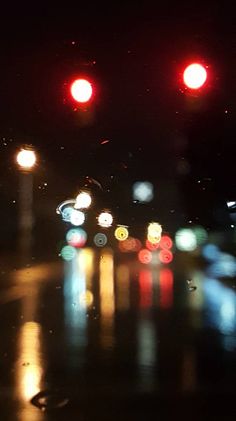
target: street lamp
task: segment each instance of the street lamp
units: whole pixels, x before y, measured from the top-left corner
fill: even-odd
[[[33,169],[35,166],[37,159],[36,154],[34,150],[26,147],[21,149],[16,156],[16,161],[20,170],[19,179],[19,244],[20,250],[26,257],[30,250],[32,230],[33,224],[33,208],[32,210],[33,202]]]
[[[17,162],[21,170],[22,169],[24,171],[31,171],[34,166],[36,162],[36,155],[34,151],[30,149],[21,149],[18,153],[16,157]]]

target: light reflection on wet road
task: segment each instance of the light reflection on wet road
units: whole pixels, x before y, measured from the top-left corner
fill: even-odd
[[[212,277],[194,264],[185,274],[181,265],[143,265],[134,260],[122,259],[108,248],[97,251],[86,248],[78,251],[73,260],[65,262],[42,263],[9,272],[1,286],[0,306],[1,316],[1,349],[0,353],[1,383],[0,401],[5,420],[32,421],[70,419],[98,419],[142,419],[142,412],[148,403],[141,404],[142,398],[153,397],[176,405],[175,399],[190,401],[200,395],[219,396],[224,403],[225,397],[235,397],[234,385],[235,379],[234,371],[236,359],[236,305],[235,280],[231,279],[229,283]],[[43,389],[70,399],[65,406],[43,411],[36,406],[29,401]],[[196,419],[200,419],[201,413],[196,410]],[[189,282],[197,288],[190,290]],[[225,419],[231,419],[229,415],[225,411]],[[132,399],[136,402],[133,406],[129,403]],[[109,411],[104,402],[109,402]],[[150,407],[155,404],[151,400]],[[158,410],[162,413],[162,405]]]

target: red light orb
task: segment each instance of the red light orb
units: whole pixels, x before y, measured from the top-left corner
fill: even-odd
[[[161,250],[159,254],[159,258],[161,262],[161,263],[166,264],[171,263],[173,259],[173,255],[171,251],[166,249],[162,249],[164,250]]]
[[[160,243],[160,247],[163,249],[171,249],[173,245],[173,242],[171,238],[167,235],[163,235],[161,238]]]
[[[198,89],[202,87],[206,81],[207,77],[207,73],[205,67],[198,63],[191,63],[185,70],[183,74],[183,79],[186,86],[191,89]]]
[[[119,242],[118,246],[121,252],[138,252],[141,248],[141,242],[137,239],[132,237],[128,237],[127,239],[121,242]]]
[[[159,247],[160,243],[160,242],[153,243],[151,242],[147,239],[145,243],[147,249],[151,251],[153,251],[157,249]]]
[[[152,259],[152,254],[149,250],[145,249],[141,249],[138,254],[138,258],[141,263],[146,264],[150,263]]]
[[[70,89],[71,93],[72,96],[74,100],[80,103],[84,103],[88,102],[91,98],[93,93],[92,85],[91,84],[88,80],[84,79],[76,79],[72,84]]]

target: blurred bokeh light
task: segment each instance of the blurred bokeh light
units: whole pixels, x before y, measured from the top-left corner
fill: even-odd
[[[208,236],[207,231],[201,226],[196,226],[192,228],[192,229],[196,237],[197,245],[202,245],[207,242]]]
[[[97,233],[96,235],[95,233],[94,240],[93,238],[94,244],[98,247],[102,247],[106,245],[107,243],[107,236],[103,233]]]
[[[184,228],[177,230],[177,231],[175,235],[175,243],[178,250],[183,251],[192,251],[196,250],[197,246],[197,241],[196,236],[192,229],[188,228]]]
[[[128,238],[129,234],[128,229],[124,226],[118,226],[116,229],[114,234],[116,239],[120,241],[124,241]]]
[[[85,231],[81,228],[73,228],[69,230],[66,235],[66,239],[69,245],[74,247],[78,247],[79,248],[84,246],[87,240],[87,235]]]
[[[70,223],[75,226],[79,226],[83,224],[85,220],[85,214],[81,211],[74,209],[73,208],[70,214]]]
[[[162,249],[164,250],[161,250],[159,254],[159,258],[161,262],[162,263],[167,264],[171,263],[173,259],[173,255],[171,251],[167,249]]]
[[[152,254],[149,250],[145,249],[141,249],[138,254],[138,258],[141,263],[146,264],[150,263],[152,260]]]
[[[119,250],[122,252],[138,252],[141,248],[141,244],[140,240],[137,239],[132,237],[128,237],[127,239],[121,242],[119,242]]]
[[[66,261],[70,261],[74,259],[76,255],[76,250],[73,246],[67,245],[65,246],[63,246],[61,250],[61,257]]]
[[[162,228],[162,227],[159,223],[155,222],[150,222],[147,229],[147,238],[149,242],[155,244],[159,242],[161,238]]]
[[[160,241],[158,242],[152,242],[147,239],[145,242],[146,248],[151,251],[158,249],[160,245]]]
[[[23,149],[19,152],[18,153],[16,159],[18,164],[20,167],[20,168],[28,170],[32,168],[36,163],[36,154],[33,150],[27,149]]]
[[[80,304],[85,307],[87,308],[91,306],[93,304],[93,300],[94,300],[93,294],[90,290],[86,290],[86,291],[80,293],[79,300]]]
[[[160,247],[164,249],[171,249],[173,245],[173,242],[169,235],[163,235],[161,238],[160,243]]]
[[[113,217],[111,213],[106,211],[101,213],[100,213],[98,217],[98,225],[102,226],[100,227],[108,228],[112,225],[113,221]]]
[[[75,209],[87,209],[91,204],[92,200],[91,195],[87,192],[83,191],[79,193],[76,198],[75,205],[74,204]]]
[[[202,253],[203,257],[209,261],[214,261],[218,259],[220,255],[220,252],[219,247],[214,244],[207,244],[202,247]]]
[[[142,181],[144,182],[135,182],[133,185],[133,199],[136,200],[137,200],[142,203],[150,202],[153,198],[154,196],[153,189],[153,184],[147,181]]]

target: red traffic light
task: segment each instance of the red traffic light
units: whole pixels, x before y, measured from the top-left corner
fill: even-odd
[[[87,103],[91,98],[93,94],[93,90],[92,85],[88,80],[84,79],[77,79],[71,84],[70,91],[72,96],[75,101],[81,103]]]
[[[198,89],[202,87],[206,81],[207,77],[207,72],[204,66],[198,63],[193,63],[186,67],[184,71],[183,76],[183,80],[187,88],[194,89]]]

